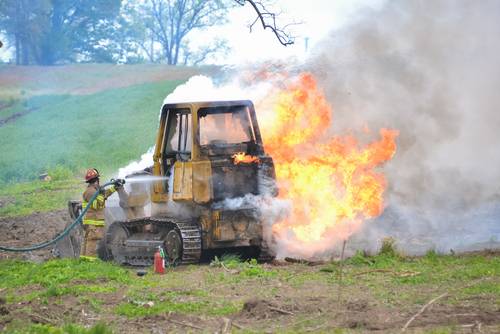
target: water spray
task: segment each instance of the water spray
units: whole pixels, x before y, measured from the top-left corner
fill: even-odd
[[[134,176],[126,177],[126,182],[130,184],[139,183],[148,183],[168,180],[168,177],[164,176],[157,176],[141,175],[139,176]]]

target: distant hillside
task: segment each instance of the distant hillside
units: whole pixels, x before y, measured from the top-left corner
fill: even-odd
[[[172,66],[157,64],[122,65],[100,64],[78,64],[62,66],[17,66],[0,64],[0,99],[18,98],[24,96],[48,94],[89,94],[108,89],[126,87],[139,84],[170,80],[184,80],[190,76],[202,73],[208,74],[217,72],[217,67],[194,67]]]
[[[164,97],[192,75],[203,73],[215,73],[215,68],[188,68],[159,65],[98,65],[90,64],[52,67],[28,67],[0,66],[0,153],[0,183],[13,181],[33,179],[39,174],[57,166],[63,167],[79,173],[90,165],[109,173],[132,160],[139,158],[154,142],[159,110]]]

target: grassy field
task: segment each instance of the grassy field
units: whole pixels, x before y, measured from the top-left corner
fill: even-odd
[[[119,66],[91,64],[53,67],[26,67],[0,66],[0,151],[2,155],[0,162],[0,183],[33,180],[40,174],[58,166],[66,168],[75,173],[80,173],[89,166],[94,166],[109,174],[130,161],[136,159],[154,144],[159,112],[164,98],[178,85],[185,82],[191,75],[213,71],[206,68],[187,68],[156,65]]]
[[[95,166],[105,173],[109,173],[135,159],[153,145],[156,132],[159,111],[164,97],[183,81],[166,81],[162,82],[137,85],[119,89],[113,89],[89,95],[45,95],[32,97],[22,103],[32,111],[13,122],[6,124],[0,128],[2,159],[0,163],[0,180],[4,182],[19,180],[33,179],[39,174],[57,166],[62,166],[74,172],[82,171],[88,166]],[[12,108],[17,109],[16,103]]]
[[[0,188],[0,217],[13,217],[30,215],[34,212],[47,212],[63,208],[65,207],[68,200],[73,199],[79,199],[84,188],[83,182],[71,176],[72,177],[57,180],[53,180],[49,182],[39,181],[7,184]]]
[[[399,332],[408,320],[432,299],[447,292],[409,325],[409,333],[471,333],[471,325],[480,324],[483,333],[498,333],[500,329],[500,256],[493,254],[480,254],[457,257],[451,256],[439,256],[432,252],[421,258],[402,257],[393,252],[385,252],[371,258],[360,254],[342,263],[335,262],[312,266],[305,264],[269,265],[227,257],[208,265],[183,266],[170,269],[162,276],[150,272],[144,277],[137,276],[133,270],[98,261],[93,263],[82,260],[54,260],[40,264],[12,261],[0,261],[0,293],[5,303],[0,308],[0,326],[7,333],[78,333],[97,325],[93,330],[129,333],[138,332],[215,332],[230,323],[226,332],[244,333],[263,332],[308,332],[361,333],[375,331],[386,333]]]
[[[126,66],[87,64],[47,67],[0,65],[0,203],[0,217],[22,216],[35,212],[44,212],[65,207],[67,200],[79,195],[82,188],[81,180],[86,167],[97,167],[106,179],[111,177],[118,169],[137,159],[153,145],[156,134],[159,111],[164,98],[178,86],[194,74],[215,72],[214,68],[193,68],[158,65],[140,65]],[[54,181],[44,183],[36,180],[41,173],[49,173]]]

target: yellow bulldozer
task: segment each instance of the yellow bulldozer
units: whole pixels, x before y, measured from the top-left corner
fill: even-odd
[[[144,266],[152,264],[155,251],[160,246],[164,248],[170,261],[176,263],[197,263],[205,255],[215,251],[234,252],[243,252],[264,261],[274,257],[264,239],[262,214],[253,199],[257,196],[277,196],[273,159],[265,153],[253,103],[249,100],[166,104],[162,107],[153,158],[153,165],[140,172],[126,177],[128,187],[127,191],[119,191],[119,208],[110,208],[106,215],[106,232],[98,251],[100,258],[122,264]],[[143,184],[133,180],[154,180]],[[70,211],[74,212],[76,202],[72,202]],[[231,206],[231,201],[243,204]]]

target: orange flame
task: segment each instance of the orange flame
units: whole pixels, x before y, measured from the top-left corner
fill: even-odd
[[[238,152],[232,156],[234,164],[237,165],[241,163],[245,164],[256,163],[260,163],[260,159],[258,157],[250,155],[247,155],[243,152]]]
[[[332,121],[332,110],[324,95],[317,87],[315,79],[308,73],[302,73],[296,81],[277,94],[273,110],[273,121],[261,124],[266,149],[274,159],[279,189],[279,197],[291,200],[293,205],[292,211],[289,217],[273,226],[273,232],[276,238],[288,238],[292,230],[295,240],[300,241],[301,247],[306,246],[318,251],[324,250],[332,246],[331,242],[344,240],[356,230],[364,220],[380,215],[383,210],[383,194],[386,187],[386,180],[383,174],[374,169],[392,158],[396,150],[395,138],[399,135],[397,130],[380,129],[380,139],[367,145],[360,145],[352,135],[330,137],[326,135]]]

